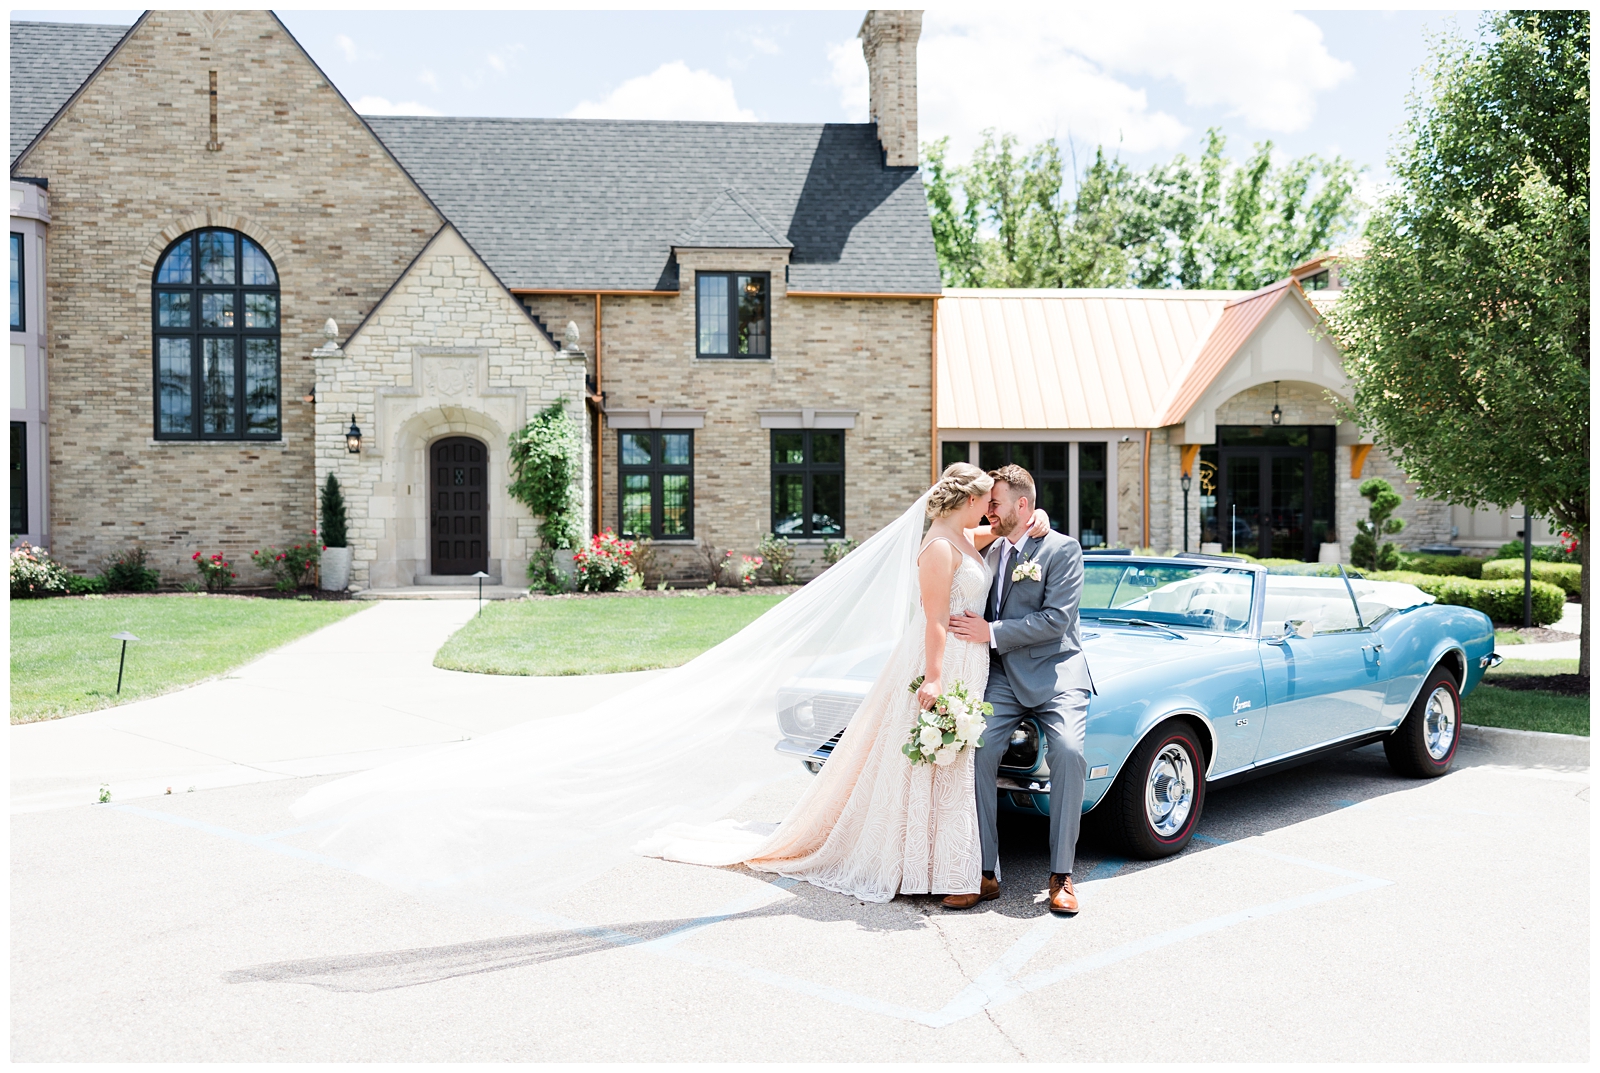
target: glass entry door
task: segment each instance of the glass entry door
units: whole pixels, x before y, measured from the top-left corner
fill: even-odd
[[[1316,561],[1322,543],[1338,540],[1333,524],[1333,428],[1329,426],[1272,427],[1219,427],[1217,446],[1201,448],[1199,471],[1202,542],[1219,543],[1224,554],[1239,553],[1261,558],[1281,558]]]

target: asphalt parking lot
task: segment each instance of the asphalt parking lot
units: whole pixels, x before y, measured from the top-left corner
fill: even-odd
[[[551,907],[419,901],[319,859],[310,836],[295,832],[287,806],[319,779],[301,777],[11,816],[11,1057],[15,1060],[1026,1060],[1587,1061],[1590,1053],[1589,741],[1470,731],[1453,774],[1429,783],[1395,778],[1376,746],[1210,796],[1198,841],[1181,856],[1154,864],[1121,862],[1087,839],[1080,855],[1081,915],[1057,920],[1037,905],[1047,875],[1042,825],[1013,820],[1005,831],[1003,898],[956,914],[921,896],[877,906],[759,875],[638,859]]]

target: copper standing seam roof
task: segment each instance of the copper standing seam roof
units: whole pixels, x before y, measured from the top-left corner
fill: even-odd
[[[1202,345],[1173,381],[1171,391],[1162,401],[1155,424],[1159,427],[1180,423],[1244,343],[1278,303],[1291,293],[1301,293],[1298,285],[1292,278],[1275,283],[1227,305]]]
[[[1160,426],[1166,397],[1186,369],[1198,370],[1198,359],[1213,353],[1208,341],[1230,305],[1248,306],[1256,296],[1224,291],[1051,289],[1047,290],[948,289],[939,302],[938,337],[937,425],[949,429],[1049,429],[1146,428]],[[1245,334],[1260,321],[1257,314]]]

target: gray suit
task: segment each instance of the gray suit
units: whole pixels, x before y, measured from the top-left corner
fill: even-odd
[[[1087,709],[1093,686],[1081,641],[1078,609],[1084,580],[1081,545],[1071,536],[1051,532],[1040,538],[1028,538],[1008,559],[998,608],[992,582],[985,612],[993,634],[990,675],[985,699],[995,707],[976,758],[977,801],[984,871],[995,871],[998,860],[996,784],[999,766],[1014,730],[1025,716],[1034,715],[1045,731],[1051,788],[1050,825],[1052,872],[1072,873],[1087,771],[1084,753]],[[1041,580],[1011,581],[1011,574],[1023,560],[1039,563]],[[995,570],[1006,542],[1002,537],[985,550],[985,559]]]

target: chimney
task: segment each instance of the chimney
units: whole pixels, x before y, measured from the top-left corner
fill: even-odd
[[[876,123],[887,166],[912,167],[919,165],[917,110],[917,48],[923,12],[871,10],[867,14],[858,34],[869,71],[870,115]]]

